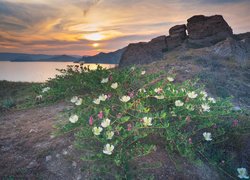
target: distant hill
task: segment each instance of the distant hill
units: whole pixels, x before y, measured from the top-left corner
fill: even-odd
[[[36,61],[43,62],[43,61],[46,62],[50,61],[53,62],[72,62],[77,61],[82,57],[80,56],[59,55],[52,55],[38,54],[34,54],[16,53],[0,53],[0,61],[4,61],[21,62],[38,62]]]
[[[79,60],[81,58],[72,57],[74,56],[64,55],[60,55],[58,56],[54,56],[50,58],[41,60],[39,61],[45,61],[60,62],[74,62]]]
[[[125,46],[125,48],[121,49],[118,50],[113,52],[107,53],[102,53],[102,52],[94,56],[87,56],[81,57],[83,58],[79,60],[81,61],[84,61],[86,63],[91,63],[108,64],[119,64],[121,57],[126,48]]]

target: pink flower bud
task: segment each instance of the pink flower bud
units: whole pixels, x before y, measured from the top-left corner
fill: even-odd
[[[132,124],[128,123],[130,124],[127,124],[127,130],[130,131],[132,130]]]
[[[113,76],[110,74],[108,78],[110,82],[111,81],[113,80]]]
[[[90,116],[89,121],[89,125],[92,126],[93,124],[93,118],[94,117]]]
[[[103,112],[101,110],[98,115],[98,118],[101,119],[103,118]]]
[[[128,95],[131,99],[132,98],[134,97],[134,92],[132,91],[133,92],[129,92]]]
[[[112,94],[110,93],[108,94],[107,95],[107,99],[110,99],[112,96]]]

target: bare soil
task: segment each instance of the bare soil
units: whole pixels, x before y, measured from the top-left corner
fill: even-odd
[[[67,134],[62,136],[56,137],[52,134],[57,130],[53,126],[59,122],[66,120],[62,113],[66,110],[72,108],[70,105],[64,102],[62,102],[44,107],[39,107],[26,110],[13,110],[0,114],[0,179],[6,179],[10,178],[19,179],[63,179],[67,180],[74,179],[92,179],[92,172],[89,171],[86,164],[80,160],[80,151],[74,148],[73,143],[74,138],[73,134]],[[179,157],[170,158],[170,157],[162,147],[157,147],[157,150],[149,155],[135,160],[133,163],[135,167],[151,164],[160,164],[160,166],[155,168],[145,168],[145,174],[152,175],[157,179],[165,180],[166,179],[202,179],[206,180],[211,179],[220,179],[216,171],[207,165],[203,164],[199,165],[194,165]],[[140,177],[135,178],[140,180]],[[110,177],[109,179],[114,179]]]

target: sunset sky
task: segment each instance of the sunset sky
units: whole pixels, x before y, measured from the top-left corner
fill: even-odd
[[[0,52],[16,52],[40,54],[64,54],[87,55],[93,55],[101,52],[109,52],[123,47],[132,42],[147,41],[160,35],[167,35],[169,28],[177,24],[186,23],[186,19],[196,14],[212,15],[217,14],[222,14],[226,20],[233,29],[235,34],[250,31],[250,0],[166,0],[0,0]]]

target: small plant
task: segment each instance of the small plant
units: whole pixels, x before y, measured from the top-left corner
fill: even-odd
[[[8,99],[4,99],[2,103],[2,107],[7,108],[7,109],[11,108],[15,106],[15,103],[13,99],[11,98],[6,98]]]

